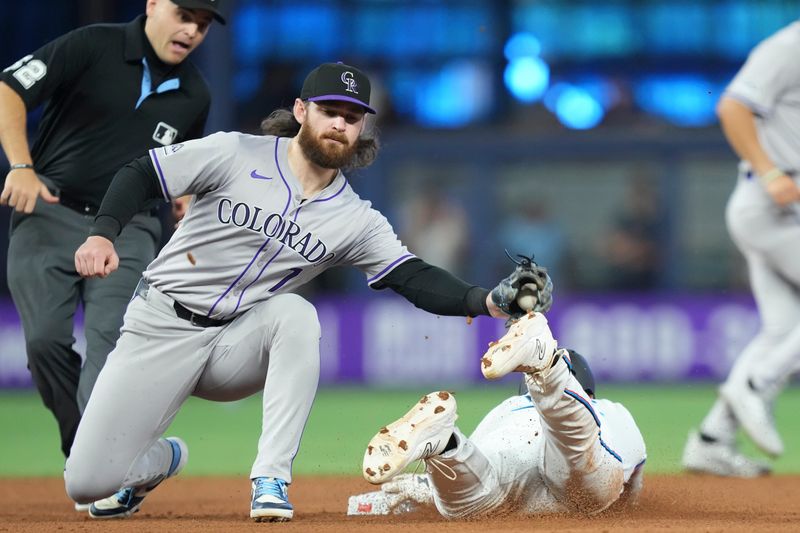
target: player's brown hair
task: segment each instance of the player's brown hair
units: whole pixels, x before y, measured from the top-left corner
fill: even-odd
[[[281,137],[295,137],[299,132],[301,126],[289,109],[275,109],[270,115],[263,119],[260,126],[263,134]],[[380,143],[376,131],[373,126],[371,133],[367,134],[363,133],[358,139],[356,149],[353,157],[347,168],[365,168],[374,162],[380,147]]]

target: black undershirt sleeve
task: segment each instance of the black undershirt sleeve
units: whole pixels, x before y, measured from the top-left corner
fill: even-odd
[[[412,259],[398,266],[372,287],[376,289],[390,288],[408,300],[415,306],[428,312],[444,316],[467,316],[490,315],[486,305],[488,290],[478,286],[470,285],[441,268],[428,264],[419,259]]]
[[[158,181],[158,177],[148,155],[145,155],[124,166],[116,173],[108,190],[105,195],[90,232],[90,236],[101,236],[113,242],[132,217],[144,209],[149,202],[156,199],[163,198]]]

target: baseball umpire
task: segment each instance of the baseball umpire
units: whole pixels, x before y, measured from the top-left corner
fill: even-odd
[[[558,512],[597,513],[615,504],[632,503],[641,491],[646,453],[644,440],[630,412],[619,403],[595,398],[595,382],[585,359],[573,351],[558,349],[543,313],[530,313],[513,324],[505,336],[491,346],[482,360],[483,375],[494,380],[514,371],[525,375],[525,393],[509,398],[490,410],[469,438],[456,427],[457,407],[453,394],[441,391],[425,395],[406,415],[381,429],[369,443],[363,459],[363,476],[372,483],[385,484],[381,491],[353,496],[349,500],[348,514],[385,514],[399,512],[409,504],[432,502],[447,519],[515,512],[534,514]],[[419,459],[425,460],[427,476],[397,476],[408,464]]]
[[[332,265],[350,265],[361,269],[373,289],[391,288],[422,309],[442,315],[490,315],[500,318],[521,314],[515,297],[525,286],[535,294],[530,306],[541,311],[550,307],[552,284],[545,271],[528,261],[521,264],[492,292],[469,284],[415,257],[398,239],[386,218],[355,194],[340,169],[369,165],[377,155],[377,139],[364,133],[365,114],[370,113],[370,80],[359,69],[340,63],[324,63],[309,73],[291,111],[275,111],[261,126],[267,134],[217,133],[199,140],[156,149],[120,170],[108,191],[89,237],[75,254],[76,269],[84,276],[107,276],[116,269],[118,260],[113,242],[131,218],[151,198],[169,199],[189,193],[196,195],[179,229],[146,271],[126,312],[122,334],[99,378],[80,425],[65,474],[68,494],[81,503],[96,500],[89,513],[97,517],[130,516],[157,484],[181,470],[188,448],[179,438],[159,438],[190,394],[215,401],[232,401],[263,391],[262,431],[250,477],[252,481],[251,517],[258,521],[286,521],[294,516],[287,494],[292,465],[318,385],[320,327],[314,306],[292,292]],[[136,398],[136,409],[129,409],[131,398]]]
[[[62,453],[68,457],[79,419],[99,372],[118,337],[124,311],[144,267],[153,259],[160,241],[161,225],[150,205],[142,205],[116,242],[122,267],[106,280],[83,280],[74,269],[74,250],[86,237],[112,177],[120,167],[154,147],[202,136],[210,102],[208,89],[198,70],[185,59],[205,38],[213,17],[223,23],[218,0],[147,0],[146,13],[127,24],[105,24],[82,27],[60,37],[5,69],[0,77],[0,140],[11,168],[6,177],[0,203],[13,208],[8,263],[8,283],[24,328],[29,370],[46,407],[53,412],[59,426]],[[79,302],[83,303],[87,345],[84,364],[74,348],[73,321]],[[38,135],[30,151],[27,142],[26,112],[44,104]]]

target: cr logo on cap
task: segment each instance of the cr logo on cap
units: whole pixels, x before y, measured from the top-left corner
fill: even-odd
[[[346,71],[341,74],[341,80],[346,86],[346,92],[351,92],[355,94],[359,94],[357,88],[358,88],[357,83],[352,72]]]

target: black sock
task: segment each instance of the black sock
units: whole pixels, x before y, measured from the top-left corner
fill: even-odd
[[[443,453],[451,450],[456,449],[458,444],[456,439],[455,434],[452,434],[445,448],[442,452]]]

